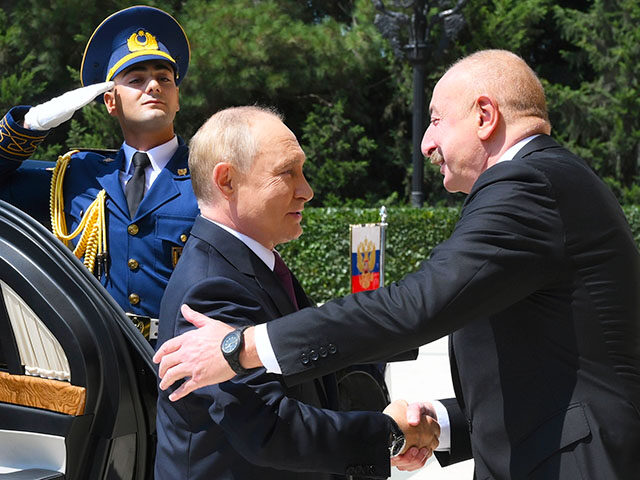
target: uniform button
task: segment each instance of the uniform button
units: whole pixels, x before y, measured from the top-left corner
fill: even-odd
[[[129,259],[128,262],[128,266],[130,269],[131,270],[135,270],[139,267],[139,263],[137,260],[133,259]]]
[[[317,361],[319,358],[319,353],[312,349],[309,353],[310,357],[313,361]]]
[[[188,238],[186,234],[182,234],[180,237],[180,239],[183,243],[187,241],[187,237]]]
[[[139,228],[136,224],[132,224],[128,226],[127,230],[130,235],[135,235],[139,232]]]
[[[303,365],[307,365],[309,362],[310,361],[307,355],[306,354],[302,354],[300,358],[301,361]]]
[[[334,345],[329,343],[328,348],[330,354],[335,354],[337,351],[337,347]]]
[[[326,347],[322,346],[319,349],[320,356],[324,358],[326,358],[328,355],[328,351]]]
[[[137,305],[140,301],[140,298],[138,294],[132,293],[131,293],[128,298],[129,298],[129,302],[133,305]]]

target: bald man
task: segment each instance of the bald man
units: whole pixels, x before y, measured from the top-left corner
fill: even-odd
[[[625,218],[613,194],[582,160],[552,140],[542,84],[522,59],[508,51],[492,50],[475,53],[452,66],[435,86],[430,106],[430,122],[421,149],[442,172],[446,190],[468,194],[452,237],[437,247],[417,272],[385,288],[332,301],[315,310],[306,309],[245,332],[246,345],[239,359],[247,369],[262,364],[283,375],[286,383],[295,383],[377,355],[386,355],[420,346],[450,333],[450,355],[456,399],[413,405],[412,416],[435,408],[441,428],[439,462],[445,465],[473,457],[477,479],[635,479],[640,466],[640,256]],[[164,388],[180,377],[192,377],[174,397],[178,398],[201,384],[219,382],[234,375],[217,348],[206,351],[198,345],[204,341],[219,343],[229,328],[217,322],[190,313],[186,316],[202,328],[164,345],[157,355]],[[301,354],[331,343],[340,353],[305,364],[299,361]],[[197,374],[207,364],[206,375]]]

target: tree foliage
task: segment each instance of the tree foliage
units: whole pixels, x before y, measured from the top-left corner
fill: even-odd
[[[175,127],[186,141],[213,112],[232,105],[259,104],[276,106],[284,115],[286,122],[296,134],[308,156],[307,170],[316,194],[314,205],[375,205],[384,202],[406,203],[408,197],[411,163],[411,120],[412,80],[411,67],[391,46],[374,24],[376,12],[372,0],[233,0],[162,0],[146,2],[172,13],[186,29],[193,49],[190,71],[181,88],[181,107]],[[445,25],[436,23],[430,32],[425,91],[427,100],[436,81],[452,60],[481,48],[507,48],[519,54],[539,73],[547,91],[554,135],[587,160],[624,201],[640,203],[640,188],[636,185],[640,170],[640,129],[638,79],[640,55],[640,4],[633,0],[468,0],[462,12],[466,22],[455,39],[445,39]],[[0,107],[6,111],[16,104],[36,104],[79,86],[79,67],[86,42],[94,29],[108,14],[139,2],[112,0],[94,3],[77,0],[0,2]],[[49,159],[71,147],[117,148],[122,138],[117,124],[97,101],[76,114],[73,120],[54,130],[36,155]],[[425,161],[425,193],[428,204],[457,202],[461,198],[444,193],[439,173]],[[456,2],[432,1],[428,14]],[[409,31],[398,29],[396,45],[406,44]]]

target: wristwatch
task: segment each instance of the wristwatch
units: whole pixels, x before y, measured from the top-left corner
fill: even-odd
[[[250,326],[242,326],[227,334],[223,339],[220,346],[223,355],[229,365],[236,374],[247,374],[250,370],[243,367],[240,363],[239,356],[244,343],[244,338],[243,333]]]
[[[389,445],[390,458],[393,458],[397,456],[402,452],[404,448],[406,443],[406,439],[404,434],[395,421],[391,418],[391,431],[389,436],[389,440],[388,447]]]

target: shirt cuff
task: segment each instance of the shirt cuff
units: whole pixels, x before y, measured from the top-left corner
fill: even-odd
[[[269,338],[266,322],[263,324],[259,324],[254,327],[254,338],[257,354],[262,364],[266,369],[266,371],[270,373],[281,374],[282,372]]]
[[[436,451],[445,452],[450,452],[451,448],[451,432],[448,412],[445,406],[439,401],[433,399],[432,404],[437,416],[437,420],[440,427],[439,445],[436,449]]]

